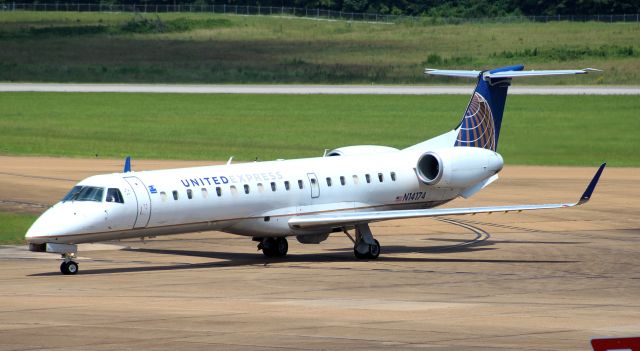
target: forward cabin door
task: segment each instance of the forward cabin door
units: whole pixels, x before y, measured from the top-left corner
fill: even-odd
[[[146,187],[142,181],[139,178],[131,176],[133,177],[124,177],[124,180],[130,185],[134,192],[136,198],[137,204],[137,214],[133,229],[134,228],[143,228],[147,226],[150,219],[151,211],[151,205],[150,196]]]
[[[320,190],[319,183],[317,177],[314,173],[308,173],[307,175],[309,180],[311,191],[311,198],[318,198],[320,194]]]

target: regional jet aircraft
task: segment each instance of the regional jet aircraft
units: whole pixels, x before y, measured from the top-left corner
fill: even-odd
[[[580,205],[588,201],[605,166],[601,166],[578,202],[552,204],[433,209],[459,197],[468,198],[496,180],[503,165],[503,159],[497,150],[507,90],[512,78],[587,73],[593,69],[524,71],[522,66],[511,66],[485,71],[439,70],[426,69],[425,73],[431,75],[477,78],[477,85],[461,120],[453,130],[401,150],[385,146],[363,145],[342,147],[325,153],[324,157],[137,172],[131,171],[128,158],[123,172],[93,176],[79,182],[61,201],[50,208],[33,224],[25,235],[31,251],[61,253],[63,260],[60,269],[63,274],[76,274],[79,266],[74,260],[78,244],[103,241],[215,230],[251,237],[266,257],[284,257],[288,250],[287,237],[294,236],[302,244],[317,244],[327,239],[331,233],[345,232],[353,241],[355,257],[359,259],[376,259],[382,248],[372,234],[369,224],[373,222],[408,218],[564,208]],[[356,230],[354,239],[349,235],[348,230]]]

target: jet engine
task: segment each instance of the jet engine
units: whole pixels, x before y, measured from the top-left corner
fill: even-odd
[[[503,160],[500,154],[487,149],[472,147],[452,147],[427,152],[421,155],[418,159],[415,170],[419,180],[428,185],[439,187],[464,188],[471,186],[499,172],[503,166]]]
[[[397,149],[392,147],[373,145],[357,145],[355,146],[348,146],[335,149],[328,151],[325,155],[325,157],[334,156],[349,156],[356,155],[379,154],[400,151]]]

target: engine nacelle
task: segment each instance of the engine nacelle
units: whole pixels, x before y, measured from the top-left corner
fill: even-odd
[[[334,149],[326,153],[324,157],[333,156],[349,156],[356,155],[379,154],[400,151],[397,149],[392,147],[372,145],[357,145],[355,146],[350,146]]]
[[[499,172],[503,166],[503,159],[500,154],[493,151],[481,148],[469,147],[453,147],[449,148],[426,152],[419,157],[416,167],[416,173],[419,179],[424,183],[432,186],[441,187],[464,188],[471,186]]]

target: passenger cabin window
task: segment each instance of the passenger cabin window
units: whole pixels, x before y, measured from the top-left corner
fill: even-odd
[[[221,187],[216,187],[216,192],[218,197],[222,196],[222,192]]]
[[[395,172],[391,172],[390,174],[391,178],[392,181],[396,181],[396,174]]]
[[[327,177],[326,180],[327,186],[331,187],[332,185],[332,181],[330,177]]]
[[[303,189],[304,188],[304,184],[302,180],[298,180],[298,183],[299,189]]]
[[[204,199],[208,198],[208,190],[205,188],[201,188],[202,196]]]
[[[284,184],[286,192],[287,191],[291,190],[290,189],[290,185],[289,181],[285,181]]]
[[[359,177],[357,175],[353,175],[353,181],[355,185],[359,184]]]
[[[340,176],[340,182],[342,186],[346,185],[346,181],[344,176]]]
[[[166,192],[162,191],[160,193],[161,200],[162,202],[166,202],[167,200],[167,196]]]
[[[365,178],[367,183],[370,183],[371,182],[371,178],[369,174],[365,174]]]
[[[378,178],[379,182],[383,182],[383,175],[382,173],[378,173]]]
[[[264,192],[264,187],[262,183],[258,183],[257,186],[258,190],[260,193]]]
[[[172,193],[174,200],[178,200],[179,198],[179,196],[178,191],[174,190],[173,192],[172,190]]]
[[[271,185],[271,189],[274,193],[276,190],[276,184],[275,182],[271,182],[270,185]]]
[[[237,195],[237,189],[235,185],[231,185],[230,187],[230,191],[232,195]]]
[[[107,202],[124,203],[122,194],[121,193],[119,189],[115,188],[108,188],[107,192],[106,201]]]
[[[193,197],[193,193],[191,189],[187,189],[187,195],[188,199],[192,199]]]
[[[245,184],[244,186],[244,190],[245,194],[249,194],[250,190],[249,185]]]

